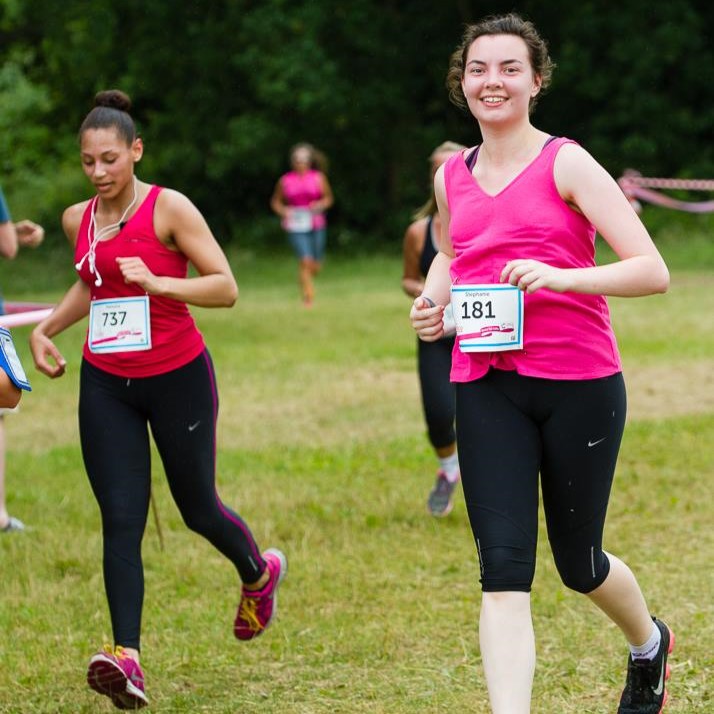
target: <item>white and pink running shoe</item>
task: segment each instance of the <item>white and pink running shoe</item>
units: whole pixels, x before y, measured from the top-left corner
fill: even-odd
[[[112,651],[111,647],[107,645],[104,650],[97,653],[90,659],[87,674],[87,681],[90,687],[97,692],[110,698],[117,709],[130,710],[140,709],[149,703],[144,690],[144,676],[140,666],[133,658],[126,654],[123,647],[118,646]]]

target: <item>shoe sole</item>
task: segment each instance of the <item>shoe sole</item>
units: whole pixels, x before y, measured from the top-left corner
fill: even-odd
[[[123,670],[112,660],[101,655],[95,655],[90,661],[87,676],[87,682],[91,689],[104,696],[110,697],[117,708],[124,709],[137,709],[149,704],[145,694],[129,680]]]
[[[669,635],[669,644],[667,652],[667,657],[673,651],[675,644],[675,636],[673,631],[666,625]],[[662,702],[662,706],[660,709],[658,714],[662,714],[665,706],[669,698],[668,691],[665,686],[663,701]],[[671,668],[668,662],[665,668],[665,682],[670,679],[671,673]]]
[[[280,568],[278,577],[278,581],[275,587],[273,597],[273,610],[270,617],[261,631],[262,632],[269,626],[276,616],[278,607],[278,590],[287,572],[287,559],[283,552],[276,548],[270,548],[265,551],[264,555],[271,554],[278,558],[280,564]]]

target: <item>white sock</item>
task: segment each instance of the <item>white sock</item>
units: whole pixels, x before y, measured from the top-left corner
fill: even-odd
[[[460,475],[458,457],[457,451],[450,456],[446,457],[439,457],[438,460],[440,465],[440,469],[444,472],[448,481],[453,483],[459,480]]]
[[[653,624],[653,631],[649,639],[644,644],[637,646],[630,644],[630,648],[632,659],[638,659],[653,660],[659,650],[661,639],[661,632],[654,622]]]

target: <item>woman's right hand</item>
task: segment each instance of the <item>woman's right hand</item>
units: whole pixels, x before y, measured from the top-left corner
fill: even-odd
[[[410,319],[412,326],[421,340],[428,342],[438,341],[444,335],[444,322],[443,317],[445,306],[433,305],[424,296],[419,296],[414,301],[410,313]]]
[[[54,379],[61,376],[65,373],[66,361],[50,338],[49,339],[38,327],[31,332],[29,343],[36,369],[47,376]]]
[[[24,247],[29,247],[33,248],[38,246],[44,239],[45,232],[43,227],[29,220],[25,219],[15,223],[15,227],[17,234],[19,244]]]

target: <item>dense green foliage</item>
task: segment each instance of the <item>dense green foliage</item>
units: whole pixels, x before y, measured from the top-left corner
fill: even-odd
[[[463,24],[489,13],[514,10],[513,2],[397,0],[270,0],[112,1],[0,0],[0,180],[15,209],[56,227],[62,206],[88,193],[76,157],[75,133],[97,90],[117,86],[130,93],[147,148],[141,176],[183,190],[201,207],[222,239],[267,244],[282,237],[266,206],[275,180],[286,167],[288,148],[298,140],[311,140],[328,154],[337,201],[331,217],[334,241],[345,246],[399,239],[409,214],[428,192],[426,157],[445,137],[473,144],[478,138],[474,122],[449,104],[443,84],[449,54],[458,42]],[[714,150],[710,138],[714,115],[713,4],[699,0],[671,0],[665,4],[636,0],[606,6],[594,0],[575,3],[522,1],[514,9],[533,20],[547,38],[558,66],[550,93],[540,104],[534,121],[546,130],[578,139],[615,175],[630,166],[650,175],[709,177],[714,170]]]

